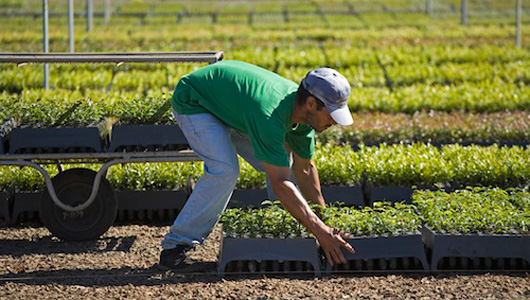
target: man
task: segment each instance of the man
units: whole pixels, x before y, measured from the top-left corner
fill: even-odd
[[[203,241],[218,221],[230,198],[239,176],[238,153],[258,170],[266,173],[268,183],[284,207],[315,236],[330,262],[344,263],[345,259],[340,249],[342,247],[353,253],[353,248],[343,239],[344,235],[325,225],[309,207],[307,201],[326,206],[321,192],[317,169],[311,159],[314,149],[314,131],[320,132],[335,124],[348,125],[354,123],[347,105],[350,89],[349,81],[336,71],[328,68],[317,69],[307,74],[300,86],[274,73],[247,63],[235,61],[221,61],[183,76],[176,87],[171,103],[177,121],[192,148],[204,162],[204,175],[198,180],[190,197],[162,242],[163,251],[160,256],[159,267],[184,272],[193,270],[196,265],[186,256],[186,252]],[[298,187],[290,179],[291,167]]]

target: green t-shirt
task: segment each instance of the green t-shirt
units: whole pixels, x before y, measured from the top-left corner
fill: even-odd
[[[222,61],[197,70],[182,77],[177,86],[173,95],[171,103],[173,109],[180,114],[187,114],[210,113],[214,115],[230,127],[249,135],[253,149],[257,158],[267,163],[278,166],[289,166],[288,152],[285,148],[285,143],[298,155],[303,158],[310,159],[314,152],[314,131],[310,126],[303,124],[292,124],[291,116],[295,106],[295,96],[298,85],[270,71],[247,63],[236,61]]]

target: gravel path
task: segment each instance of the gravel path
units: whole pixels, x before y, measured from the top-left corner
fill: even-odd
[[[182,275],[160,272],[156,266],[160,249],[160,241],[169,228],[165,226],[129,225],[112,227],[100,240],[88,242],[62,242],[51,236],[44,227],[0,227],[0,299],[163,299],[390,299],[530,299],[530,274],[450,274],[428,275],[423,274],[338,276],[319,279],[305,276],[277,277],[257,276],[220,278],[213,274],[195,275]],[[216,228],[204,245],[193,251],[192,257],[203,261],[214,270],[219,245],[220,229]]]

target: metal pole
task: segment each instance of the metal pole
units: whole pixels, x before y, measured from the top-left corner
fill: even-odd
[[[48,54],[49,50],[48,29],[48,2],[47,0],[43,0],[43,52]],[[49,89],[49,66],[48,64],[44,64],[44,87],[45,89]]]
[[[433,5],[433,0],[426,0],[426,14],[430,16],[432,15]]]
[[[68,0],[68,16],[69,36],[69,52],[74,52],[74,11],[73,0]]]
[[[522,40],[521,33],[522,13],[522,0],[517,0],[516,5],[516,47],[521,48]]]
[[[104,18],[104,24],[107,25],[109,24],[110,20],[110,0],[105,0]]]
[[[467,7],[467,0],[462,0],[461,3],[461,24],[465,26],[467,26],[468,22]]]
[[[93,26],[93,5],[92,0],[87,0],[86,4],[87,6],[87,30],[88,32],[92,32]]]

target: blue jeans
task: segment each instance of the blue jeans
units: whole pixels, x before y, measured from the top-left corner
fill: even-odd
[[[184,115],[173,112],[177,122],[195,153],[204,161],[204,175],[197,181],[194,189],[186,204],[170,228],[170,233],[166,234],[162,242],[163,249],[170,249],[175,247],[179,244],[193,245],[202,244],[217,222],[228,203],[239,177],[239,165],[237,154],[241,156],[259,172],[265,172],[264,165],[260,160],[256,159],[248,136],[227,126],[214,116],[209,113],[189,115]],[[271,188],[267,177],[267,190],[269,199],[277,199]]]

